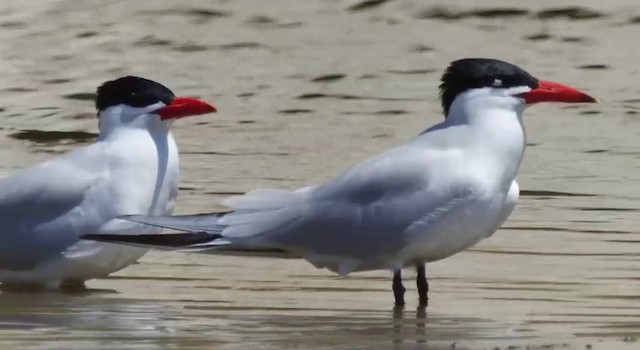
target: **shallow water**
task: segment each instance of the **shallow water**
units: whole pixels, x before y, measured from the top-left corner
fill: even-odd
[[[405,310],[393,310],[389,272],[359,273],[342,279],[300,261],[155,253],[109,278],[90,282],[87,293],[0,293],[0,347],[5,348],[88,348],[123,349],[217,348],[226,349],[265,348],[495,349],[631,349],[640,335],[640,239],[636,233],[639,195],[640,111],[637,36],[640,25],[640,6],[633,0],[564,2],[560,9],[549,0],[519,4],[503,0],[484,1],[482,7],[469,0],[456,0],[433,6],[417,1],[181,1],[94,1],[20,1],[0,3],[0,117],[0,170],[3,175],[90,141],[97,127],[91,101],[95,87],[102,81],[126,74],[142,75],[168,84],[177,94],[199,96],[217,104],[218,115],[179,121],[174,128],[182,155],[182,189],[176,213],[212,211],[223,196],[258,187],[292,188],[324,180],[356,162],[410,138],[441,118],[436,89],[440,72],[452,59],[474,56],[498,57],[521,65],[536,76],[577,86],[602,99],[602,104],[585,106],[535,106],[526,112],[529,146],[518,180],[523,191],[519,206],[504,228],[469,251],[429,265],[431,303],[426,312],[417,310],[411,271],[405,272],[408,304]]]

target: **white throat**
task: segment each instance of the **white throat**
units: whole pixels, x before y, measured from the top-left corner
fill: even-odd
[[[483,88],[470,90],[457,95],[450,107],[449,113],[444,124],[453,127],[459,126],[469,130],[465,134],[466,139],[457,142],[464,142],[468,148],[475,152],[482,154],[482,158],[495,164],[495,166],[504,170],[503,176],[505,183],[509,183],[514,179],[523,157],[526,144],[526,136],[522,118],[526,103],[522,98],[513,95],[531,90],[526,86],[508,89]]]
[[[447,116],[447,120],[455,124],[473,124],[489,122],[494,123],[500,117],[513,119],[513,116],[520,124],[522,121],[522,116],[523,112],[526,107],[526,102],[521,98],[515,95],[532,90],[527,86],[505,89],[489,88],[491,87],[474,89],[460,93],[454,100],[451,105]]]
[[[104,110],[99,112],[99,124],[100,134],[99,139],[102,139],[116,132],[124,130],[142,129],[154,133],[166,134],[169,130],[171,122],[162,121],[158,115],[153,112],[165,106],[162,102],[144,107],[133,107],[121,104],[109,107]]]

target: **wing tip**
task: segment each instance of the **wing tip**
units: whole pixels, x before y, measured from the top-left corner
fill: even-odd
[[[133,235],[96,234],[85,234],[80,236],[81,239],[109,243],[144,245],[179,248],[199,244],[211,242],[222,237],[221,235],[215,234],[211,234],[204,232],[196,232],[194,233],[157,234]]]
[[[218,217],[222,217],[226,215],[234,212],[234,210],[225,211],[202,213],[193,214],[177,215],[172,216],[167,214],[166,216],[160,215],[159,216],[139,214],[131,214],[119,215],[115,217],[118,219],[122,219],[136,221],[134,220],[139,220],[145,218],[171,217],[172,218],[193,218],[211,216]]]

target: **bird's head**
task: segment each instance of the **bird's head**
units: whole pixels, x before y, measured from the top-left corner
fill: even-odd
[[[598,102],[594,98],[574,88],[558,83],[537,79],[524,70],[517,66],[500,60],[479,58],[467,58],[452,62],[446,70],[441,79],[441,103],[446,115],[466,110],[470,104],[475,108],[503,108],[517,110],[522,110],[526,107],[533,104],[543,102],[588,103]]]
[[[134,76],[127,76],[103,83],[97,90],[96,106],[101,127],[112,129],[123,127],[144,128],[168,128],[176,119],[216,112],[216,108],[212,105],[194,98],[182,97],[176,97],[170,89],[154,81]]]

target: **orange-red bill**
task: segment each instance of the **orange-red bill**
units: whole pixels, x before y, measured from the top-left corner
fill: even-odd
[[[598,101],[589,95],[569,86],[554,82],[539,80],[539,86],[531,91],[521,95],[528,104],[543,102],[554,102],[577,103],[594,103]]]
[[[162,120],[172,119],[176,119],[216,112],[216,108],[212,105],[198,99],[185,97],[175,97],[170,105],[163,107],[155,112],[160,116]]]

